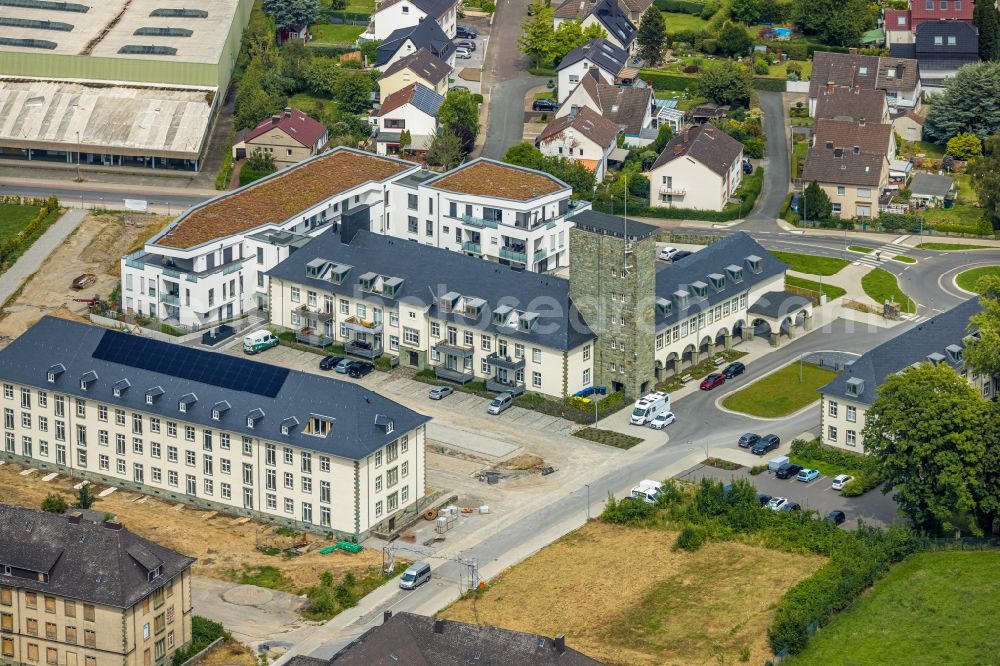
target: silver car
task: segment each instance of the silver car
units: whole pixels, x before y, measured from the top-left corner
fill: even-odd
[[[432,400],[440,400],[454,392],[454,389],[448,386],[438,386],[429,390],[428,397]]]

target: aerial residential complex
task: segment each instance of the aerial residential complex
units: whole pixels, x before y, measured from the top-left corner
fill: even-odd
[[[143,249],[122,259],[122,308],[183,327],[198,328],[233,319],[267,306],[266,272],[322,231],[338,224],[344,214],[353,208],[366,207],[371,231],[428,244],[535,271],[543,271],[567,265],[567,235],[571,215],[590,206],[571,199],[571,187],[547,174],[480,158],[442,175],[420,169],[418,164],[346,148],[338,148],[288,168],[238,190],[221,195],[188,210],[148,242]]]
[[[253,0],[204,0],[196,8],[180,8],[162,0],[113,0],[70,2],[44,2],[40,0],[17,0],[0,5],[4,38],[0,42],[0,151],[2,158],[129,167],[199,170],[213,118],[227,89],[243,31],[249,20]]]
[[[205,352],[47,316],[0,352],[5,438],[2,459],[198,506],[320,532],[362,538],[374,530],[393,530],[399,517],[416,509],[424,491],[424,417],[358,385],[215,353]]]
[[[76,512],[60,515],[0,504],[0,566],[0,638],[3,663],[78,666],[145,666],[168,663],[174,653],[192,639],[192,601],[190,568],[194,560],[133,534],[115,521],[91,522]]]

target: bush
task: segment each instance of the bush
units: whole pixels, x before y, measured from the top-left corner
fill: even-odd
[[[770,71],[770,67],[767,61],[761,59],[757,59],[754,63],[754,72],[755,74],[764,76],[768,75]]]
[[[41,510],[47,512],[57,514],[63,514],[68,508],[68,504],[66,500],[61,494],[54,493],[46,496],[46,497],[41,504]]]
[[[864,471],[859,475],[845,485],[841,491],[841,496],[848,497],[853,497],[862,495],[878,486],[884,480],[877,473],[870,471]]]
[[[601,516],[602,520],[614,524],[637,526],[646,525],[654,516],[657,510],[654,505],[628,497],[619,501],[609,492],[609,497]]]
[[[681,530],[673,547],[674,550],[682,549],[689,552],[697,551],[703,545],[707,535],[707,530],[701,526],[687,526]]]
[[[761,465],[755,465],[750,468],[749,471],[750,474],[755,476],[767,471],[769,468],[767,464],[763,464]]]
[[[192,641],[185,647],[177,650],[172,657],[172,666],[179,666],[212,643],[215,639],[222,638],[229,639],[230,635],[221,624],[197,615],[192,615]]]
[[[690,65],[683,68],[682,70],[684,73],[691,74],[699,72],[702,68],[696,65]]]
[[[374,361],[374,365],[377,370],[384,371],[389,371],[391,367],[391,360],[389,356],[381,356]]]
[[[648,83],[656,90],[683,91],[693,87],[697,79],[693,77],[661,72],[657,70],[651,70],[645,69],[640,71],[640,77]]]
[[[994,231],[989,221],[984,218],[980,218],[975,225],[968,225],[953,223],[940,223],[934,226],[936,231],[943,233],[953,233],[966,234],[980,236],[988,236],[993,235]]]
[[[758,91],[784,93],[787,87],[785,78],[774,78],[770,77],[754,76],[752,80],[753,88]]]
[[[692,0],[655,0],[654,5],[662,11],[669,12],[690,14],[696,16],[701,16],[706,7],[706,4]]]

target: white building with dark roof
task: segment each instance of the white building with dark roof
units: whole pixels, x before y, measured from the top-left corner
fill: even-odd
[[[742,181],[743,144],[716,127],[707,124],[694,126],[685,129],[670,140],[650,170],[650,207],[671,207],[721,211],[730,201]]]
[[[558,100],[561,104],[592,69],[596,71],[604,83],[614,84],[618,75],[628,62],[628,52],[608,39],[595,39],[573,50],[563,58],[557,68],[558,86]]]
[[[371,24],[364,38],[376,40],[386,40],[395,30],[414,26],[427,19],[435,21],[449,38],[454,38],[456,31],[457,0],[384,0],[376,9],[371,18]]]

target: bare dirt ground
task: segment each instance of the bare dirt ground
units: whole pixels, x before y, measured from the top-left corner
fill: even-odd
[[[485,592],[468,596],[441,612],[442,617],[552,636],[564,633],[570,646],[609,664],[635,665],[672,664],[762,663],[771,656],[766,636],[777,602],[790,586],[822,565],[823,558],[789,554],[733,542],[708,542],[695,554],[670,549],[677,535],[672,532],[621,527],[593,521],[500,575]]]
[[[95,294],[106,299],[119,280],[121,257],[139,246],[170,220],[166,217],[139,215],[100,215],[90,214],[67,239],[64,244],[49,256],[42,270],[33,275],[0,313],[0,335],[16,337],[44,315],[61,308],[86,318],[87,304],[74,301],[73,298],[92,298]],[[95,284],[81,291],[72,290],[71,283],[76,277],[85,273],[93,273],[97,280]]]
[[[199,666],[258,666],[259,662],[254,653],[248,648],[234,640],[227,640],[214,649],[209,653],[199,662]]]
[[[360,576],[371,567],[381,567],[381,553],[368,549],[354,555],[337,550],[328,555],[320,555],[317,550],[335,542],[311,535],[306,536],[308,552],[296,557],[272,556],[255,549],[259,539],[264,544],[279,548],[291,547],[300,538],[277,535],[269,526],[251,521],[243,523],[232,516],[200,510],[127,491],[119,490],[106,497],[98,499],[91,509],[116,515],[126,528],[143,537],[179,552],[198,558],[193,570],[194,574],[225,580],[233,580],[232,570],[240,571],[244,567],[275,566],[289,579],[295,589],[319,584],[319,575],[328,570],[339,581],[348,570]],[[21,476],[22,467],[8,463],[0,466],[0,502],[34,508],[50,493],[61,493],[71,504],[77,492],[73,488],[77,480],[62,476],[49,482],[42,482],[42,473],[36,472],[28,476]],[[92,493],[97,494],[105,487],[95,483]]]

